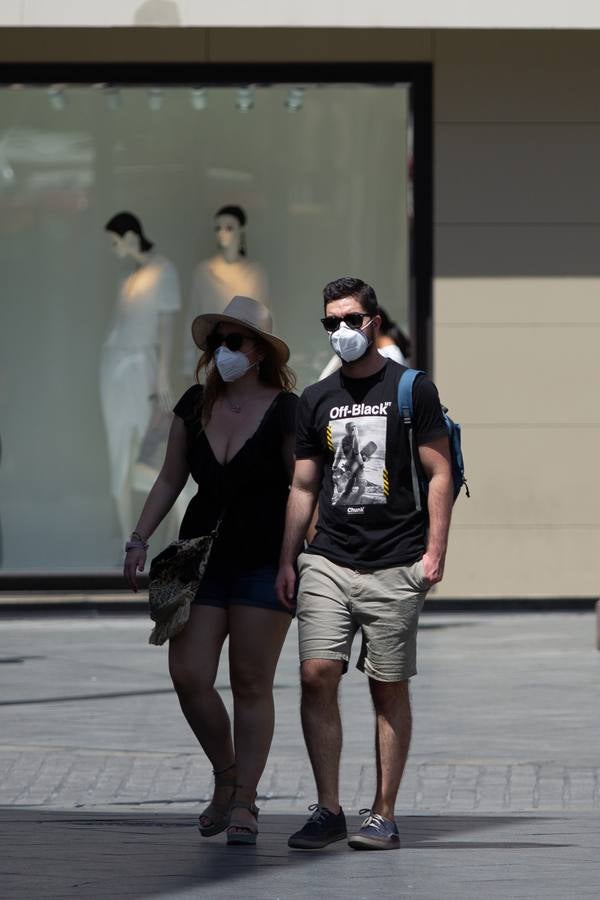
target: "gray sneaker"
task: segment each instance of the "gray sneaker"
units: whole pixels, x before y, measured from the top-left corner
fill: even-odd
[[[358,850],[387,850],[400,848],[400,839],[396,823],[381,816],[368,809],[362,809],[359,814],[366,816],[359,831],[349,837],[348,843],[351,848]]]

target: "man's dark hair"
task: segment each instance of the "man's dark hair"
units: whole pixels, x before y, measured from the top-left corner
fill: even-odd
[[[105,226],[105,230],[123,237],[126,233],[130,231],[138,235],[140,242],[140,249],[144,252],[151,250],[154,245],[145,235],[142,224],[137,216],[130,212],[120,212],[109,219]]]
[[[323,292],[324,306],[326,311],[327,304],[336,300],[351,296],[355,298],[361,305],[365,313],[371,316],[375,316],[378,312],[378,304],[375,292],[371,286],[360,279],[352,277],[342,277],[330,282],[324,287]]]

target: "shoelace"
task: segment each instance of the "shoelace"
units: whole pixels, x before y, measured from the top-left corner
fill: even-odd
[[[310,818],[310,821],[321,823],[326,820],[327,816],[331,814],[329,810],[325,807],[316,803],[309,806],[308,809],[312,814]]]
[[[365,815],[366,817],[362,824],[361,828],[364,829],[372,827],[379,828],[385,824],[385,820],[380,814],[373,813],[371,809],[366,808],[359,810],[359,815]]]

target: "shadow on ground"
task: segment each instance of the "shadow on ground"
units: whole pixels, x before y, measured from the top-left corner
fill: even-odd
[[[356,853],[342,841],[322,851],[304,852],[287,849],[287,836],[303,824],[304,817],[291,815],[266,815],[260,819],[261,832],[257,848],[226,847],[223,834],[211,839],[200,838],[192,815],[130,812],[118,814],[7,808],[0,811],[0,832],[3,850],[0,877],[3,896],[16,900],[23,898],[135,898],[192,898],[201,890],[206,897],[289,898],[312,896],[316,878],[327,890],[328,898],[369,896],[368,878],[394,878],[396,898],[414,887],[415,876],[420,883],[431,871],[434,888],[452,853],[453,867],[461,856],[463,866],[476,855],[478,866],[487,853],[489,865],[501,866],[517,854],[525,866],[530,854],[554,855],[570,847],[552,818],[537,816],[414,816],[398,818],[403,850],[391,853]],[[358,827],[359,818],[351,817],[349,827]]]

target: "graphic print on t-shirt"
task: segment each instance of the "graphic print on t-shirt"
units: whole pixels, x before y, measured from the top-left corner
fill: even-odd
[[[327,441],[329,448],[334,454],[332,466],[333,493],[331,500],[332,505],[346,507],[349,515],[362,513],[366,504],[386,504],[388,489],[387,473],[385,467],[385,459],[387,428],[387,417],[385,413],[380,415],[352,416],[331,420],[327,428]]]

